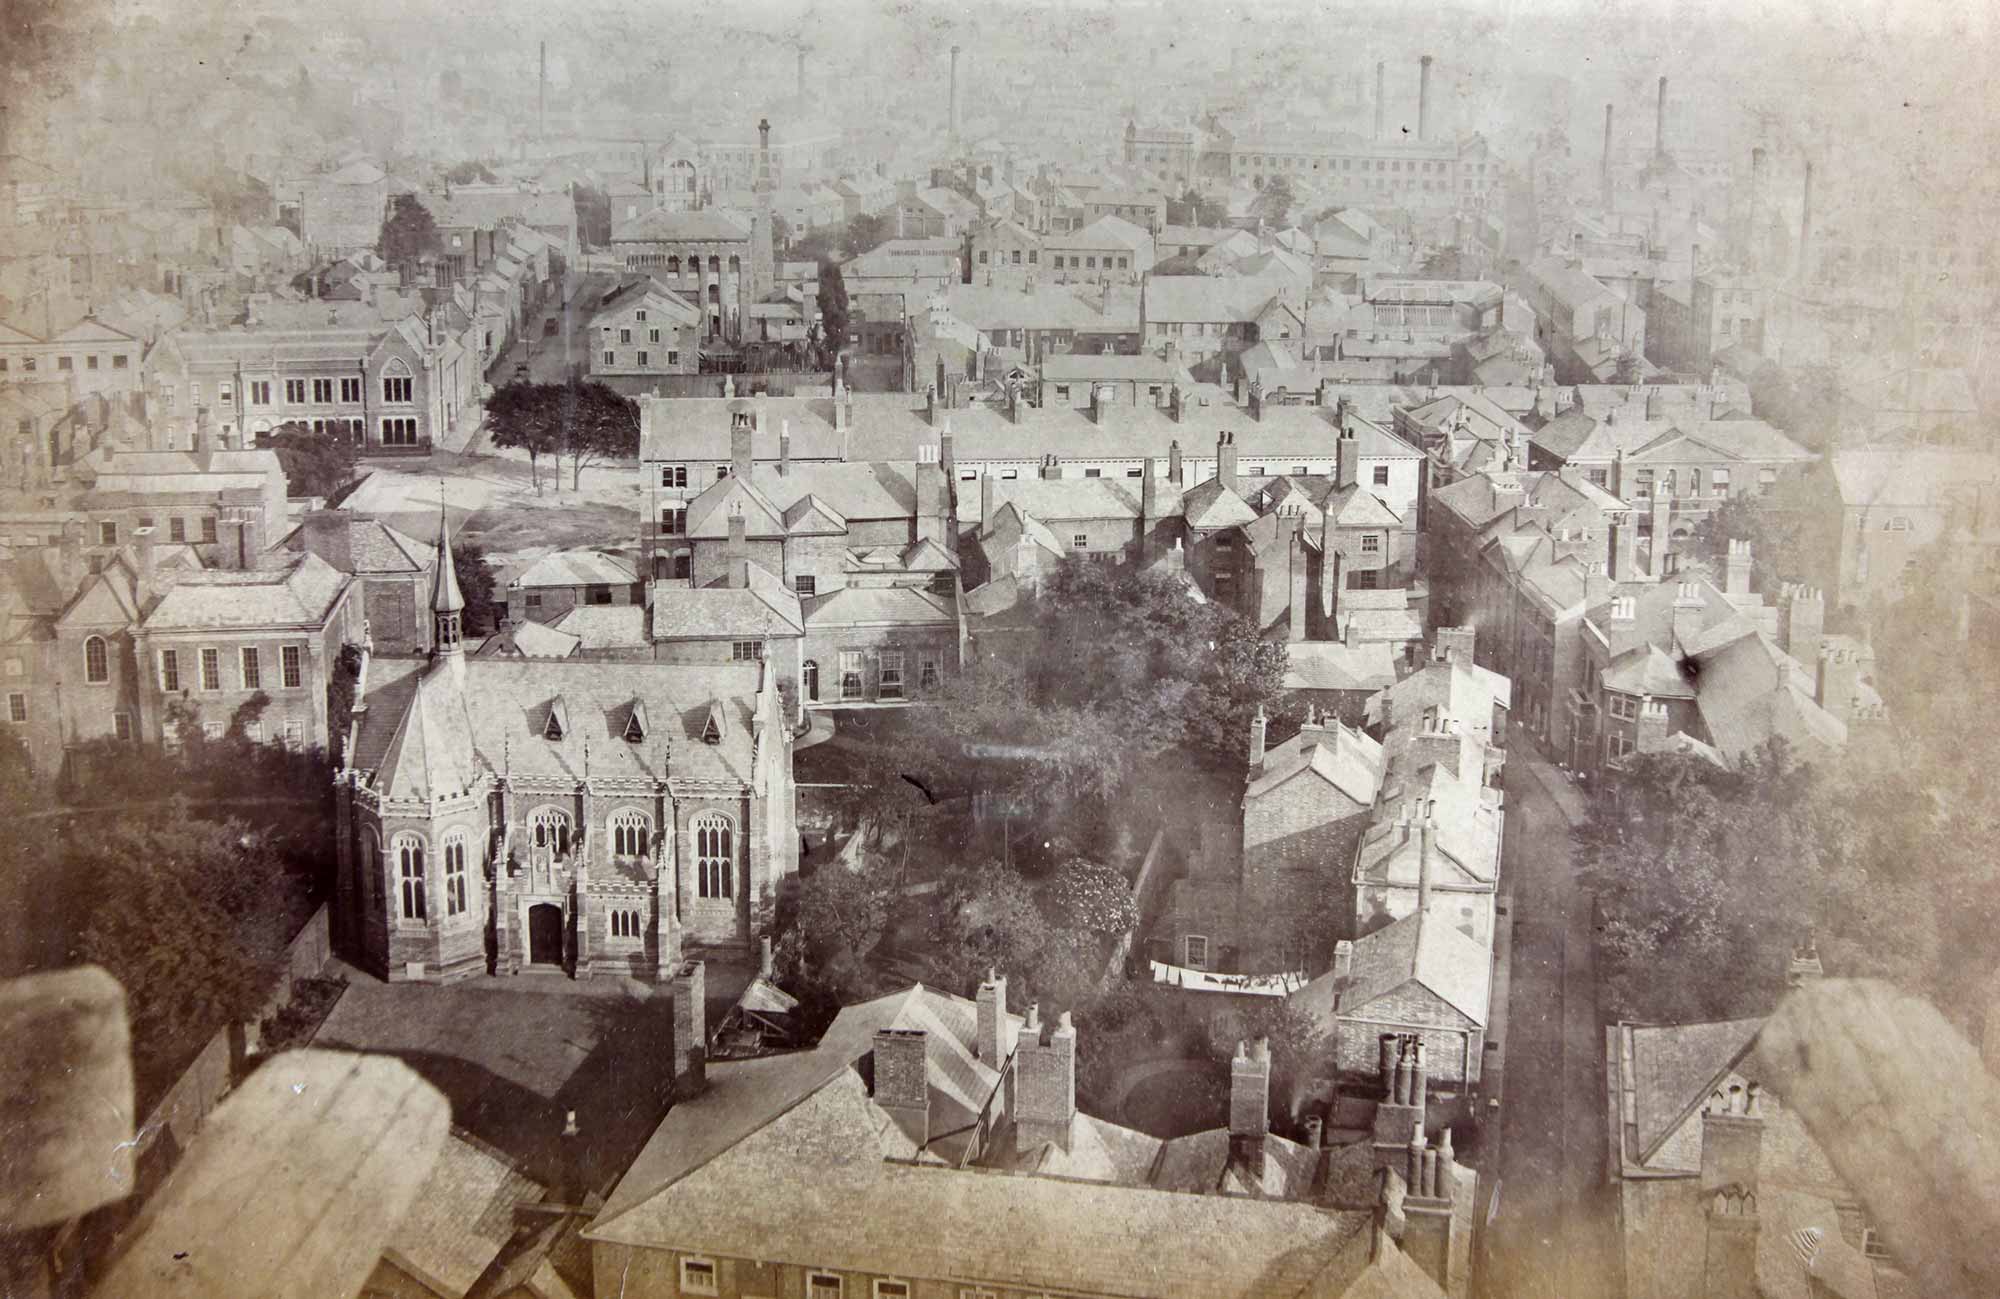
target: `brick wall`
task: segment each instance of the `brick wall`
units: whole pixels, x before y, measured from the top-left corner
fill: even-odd
[[[1380,1063],[1378,1037],[1383,1032],[1419,1032],[1426,1045],[1430,1079],[1433,1085],[1478,1082],[1484,1034],[1469,1019],[1412,981],[1337,1018],[1335,1030],[1335,1066],[1342,1074],[1379,1078]],[[1472,1065],[1469,1079],[1464,1066],[1469,1054]],[[1429,1026],[1416,1031],[1410,1026],[1420,1024]]]

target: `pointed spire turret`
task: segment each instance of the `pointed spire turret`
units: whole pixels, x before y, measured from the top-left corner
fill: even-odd
[[[457,577],[450,543],[449,524],[443,501],[441,483],[440,528],[431,598],[435,654],[440,655],[462,655],[462,616],[465,602]]]

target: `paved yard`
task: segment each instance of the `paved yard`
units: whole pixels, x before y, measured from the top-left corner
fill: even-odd
[[[569,980],[558,975],[523,975],[508,979],[486,978],[452,985],[388,984],[349,970],[350,986],[314,1038],[317,1045],[397,1056],[440,1088],[452,1103],[453,1122],[512,1157],[526,1174],[549,1186],[562,1176],[561,1132],[566,1111],[575,1110],[584,1139],[586,1185],[602,1193],[620,1176],[664,1114],[672,1047],[672,992],[629,980]],[[708,963],[706,1021],[714,1026],[748,982],[749,969]]]

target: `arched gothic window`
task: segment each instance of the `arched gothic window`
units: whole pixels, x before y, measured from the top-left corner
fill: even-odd
[[[104,638],[97,636],[91,636],[84,641],[84,652],[87,684],[103,684],[109,682],[109,668],[107,647]]]
[[[445,891],[446,913],[449,918],[463,914],[468,910],[467,853],[467,835],[462,831],[453,831],[445,837],[442,847],[445,872]]]
[[[633,809],[623,809],[613,814],[608,824],[614,856],[623,857],[643,857],[648,850],[650,825],[648,818],[643,813]]]
[[[425,843],[421,837],[413,834],[396,836],[393,846],[399,873],[400,885],[401,915],[403,919],[421,922],[427,920],[427,893],[425,881]]]
[[[718,813],[704,813],[694,819],[692,825],[698,880],[698,895],[705,898],[728,898],[733,896],[734,871],[733,828],[729,819]]]
[[[531,815],[529,820],[535,848],[548,848],[558,855],[567,854],[570,844],[570,821],[566,812],[554,807],[537,808]]]

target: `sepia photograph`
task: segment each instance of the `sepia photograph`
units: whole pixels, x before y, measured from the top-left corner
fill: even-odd
[[[2000,9],[1981,0],[1441,0],[1403,5],[1267,0],[0,0],[0,1147],[1,1299],[2000,1299],[2000,338]]]

